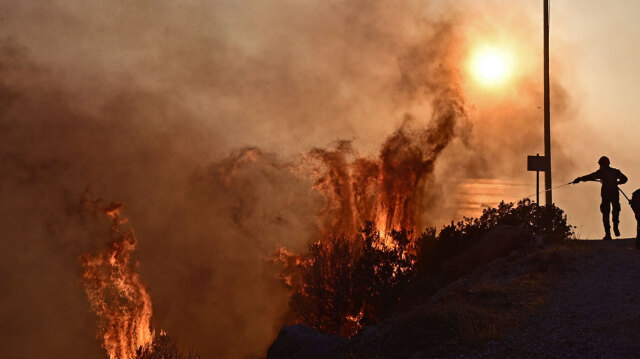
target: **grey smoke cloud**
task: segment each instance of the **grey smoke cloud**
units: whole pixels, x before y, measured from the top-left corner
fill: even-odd
[[[455,73],[456,61],[463,61],[466,38],[462,30],[470,17],[463,10],[416,1],[397,3],[382,1],[269,1],[184,1],[90,2],[70,0],[54,4],[44,1],[0,2],[0,190],[4,251],[0,265],[0,312],[7,323],[0,330],[6,344],[0,347],[0,357],[105,357],[95,337],[96,323],[79,280],[81,274],[80,255],[101,248],[107,239],[103,223],[81,212],[77,206],[87,187],[94,198],[121,201],[139,240],[136,259],[153,301],[155,329],[164,329],[186,348],[194,348],[207,357],[262,357],[286,315],[287,295],[265,260],[281,245],[301,251],[317,234],[316,215],[323,205],[323,198],[311,188],[312,180],[293,171],[303,153],[345,139],[362,155],[376,156],[382,141],[402,124],[409,128],[427,128],[433,111],[431,97],[442,81],[464,81],[464,72]],[[534,151],[542,134],[523,132],[518,136],[502,136],[538,116],[534,106],[540,96],[532,83],[523,86],[518,106],[486,120],[487,113],[474,113],[452,130],[457,137],[436,162],[436,177],[428,181],[423,223],[434,225],[450,220],[456,214],[433,210],[448,202],[449,178],[517,175],[521,153]],[[240,166],[232,166],[249,153],[253,154]]]

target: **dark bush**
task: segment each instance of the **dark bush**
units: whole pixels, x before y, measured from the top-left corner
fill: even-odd
[[[286,282],[292,290],[290,305],[297,320],[324,332],[346,336],[351,336],[365,325],[377,322],[380,318],[385,317],[396,302],[402,290],[412,277],[415,260],[415,250],[411,247],[415,242],[410,231],[392,231],[385,240],[381,236],[373,223],[368,222],[362,230],[361,236],[351,239],[336,236],[324,241],[311,244],[307,255],[290,255],[285,261],[288,266],[295,265],[295,270],[288,268],[283,272],[289,274]],[[294,281],[291,276],[298,277]],[[293,261],[291,256],[296,257]]]
[[[517,205],[502,202],[495,208],[485,209],[479,218],[465,218],[461,221],[444,226],[437,236],[435,228],[428,228],[418,236],[410,231],[393,231],[383,237],[372,222],[367,222],[356,239],[336,236],[310,244],[308,254],[300,255],[281,250],[278,260],[283,265],[282,278],[292,292],[290,304],[295,320],[327,333],[351,336],[364,326],[375,323],[388,316],[400,299],[404,290],[417,274],[425,282],[439,274],[445,261],[461,254],[489,231],[502,224],[518,227],[534,235],[544,235],[547,243],[569,240],[573,235],[573,227],[567,224],[567,219],[562,210],[554,206],[549,208],[536,205],[529,200],[522,200]],[[545,228],[545,219],[552,223],[550,228]],[[434,279],[433,283],[443,283]]]
[[[472,245],[481,239],[483,235],[500,225],[509,225],[523,229],[533,235],[543,235],[545,243],[556,243],[571,239],[574,235],[574,227],[567,223],[567,218],[563,210],[554,205],[550,207],[540,206],[528,199],[524,199],[516,204],[501,202],[497,207],[485,209],[479,218],[464,218],[459,222],[446,225],[437,236],[434,228],[427,229],[419,238],[416,244],[417,252],[417,265],[420,275],[434,274],[439,271],[442,263],[462,253]],[[545,224],[547,220],[551,225],[548,229]]]

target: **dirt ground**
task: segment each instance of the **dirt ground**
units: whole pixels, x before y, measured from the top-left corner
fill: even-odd
[[[579,262],[576,270],[565,272],[555,284],[549,301],[537,310],[519,326],[511,331],[501,339],[488,342],[480,349],[457,357],[460,358],[640,358],[640,250],[635,249],[634,239],[608,241],[580,241],[594,252],[589,260]]]

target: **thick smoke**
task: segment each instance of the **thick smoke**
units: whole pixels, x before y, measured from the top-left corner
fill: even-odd
[[[514,175],[525,152],[534,152],[542,134],[512,131],[528,121],[538,121],[536,76],[522,76],[508,106],[489,104],[494,111],[473,109],[475,98],[465,84],[463,64],[466,46],[474,39],[463,31],[476,17],[416,1],[398,3],[385,1],[259,2],[87,2],[70,0],[52,5],[46,1],[0,2],[0,190],[5,252],[0,265],[3,292],[0,310],[4,319],[0,357],[66,357],[105,358],[105,354],[95,336],[97,324],[81,284],[81,255],[104,248],[105,224],[82,213],[81,201],[87,190],[95,198],[126,203],[124,214],[136,232],[138,269],[153,301],[153,327],[175,336],[183,347],[195,349],[210,358],[262,357],[286,314],[287,294],[265,261],[280,246],[301,250],[332,223],[318,223],[318,218],[348,220],[352,229],[377,209],[365,191],[350,195],[362,212],[324,216],[322,211],[342,211],[347,207],[331,206],[315,187],[328,185],[306,171],[318,162],[338,162],[333,176],[340,183],[340,167],[353,161],[356,169],[349,175],[366,182],[381,177],[380,195],[398,204],[397,218],[417,216],[421,225],[440,224],[458,214],[448,195],[452,179]],[[403,171],[403,160],[419,156],[425,171],[436,175],[422,178],[426,189],[419,204],[395,197],[402,182],[384,181],[383,172]],[[373,165],[371,158],[387,158],[387,167]],[[469,97],[471,111],[463,117],[464,97]]]

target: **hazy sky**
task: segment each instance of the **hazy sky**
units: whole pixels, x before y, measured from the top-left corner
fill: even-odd
[[[558,123],[558,113],[552,112],[552,133],[554,161],[554,186],[569,182],[575,177],[595,171],[598,167],[596,159],[605,154],[611,158],[613,167],[621,169],[629,178],[629,183],[621,187],[627,195],[640,188],[640,171],[638,155],[640,151],[638,111],[637,97],[640,92],[640,31],[636,15],[640,9],[640,3],[633,1],[557,1],[551,1],[551,78],[561,82],[569,97],[569,110],[560,116],[569,120]],[[571,223],[578,226],[577,234],[582,238],[600,238],[603,234],[599,210],[599,184],[591,183],[579,184],[554,191],[554,201],[568,212]],[[512,6],[527,10],[539,24],[536,42],[542,43],[542,1],[518,1]],[[635,218],[622,196],[622,235],[629,237],[635,235]],[[500,1],[477,1],[469,3],[490,19],[493,11],[499,12]],[[506,190],[505,197],[514,200],[525,193],[530,194],[535,191],[517,186]],[[563,153],[573,162],[568,166],[556,161],[559,152]],[[542,131],[542,113],[540,109],[539,123],[532,122],[530,126],[537,127]],[[503,13],[493,20],[502,24],[507,16]],[[535,185],[535,176],[532,172],[529,176],[531,186]],[[552,108],[558,96],[552,91]],[[516,59],[530,55],[516,52]],[[539,152],[544,153],[543,143],[540,143]],[[513,31],[508,24],[504,30]],[[521,166],[525,169],[524,158]],[[541,57],[542,53],[532,54]]]
[[[602,154],[611,157],[613,167],[621,169],[629,178],[629,183],[621,187],[629,195],[640,186],[640,143],[639,139],[640,133],[639,111],[637,98],[640,93],[640,30],[637,19],[640,3],[636,1],[613,1],[607,2],[586,0],[582,1],[551,1],[551,27],[552,55],[555,60],[553,71],[559,67],[562,74],[568,73],[567,84],[568,90],[575,98],[576,107],[575,118],[576,127],[562,127],[555,130],[570,135],[569,148],[575,159],[575,171],[564,172],[562,168],[556,168],[555,184],[567,182],[583,173],[588,173],[598,168],[596,161]],[[579,226],[578,232],[584,238],[600,238],[602,234],[597,206],[599,198],[598,184],[588,183],[557,191],[555,198],[558,204],[569,212],[571,221]],[[634,236],[635,220],[630,209],[622,198],[622,220],[623,236]],[[590,211],[580,211],[580,215],[571,215],[571,210],[584,206]],[[590,126],[592,131],[583,131],[583,124]]]

